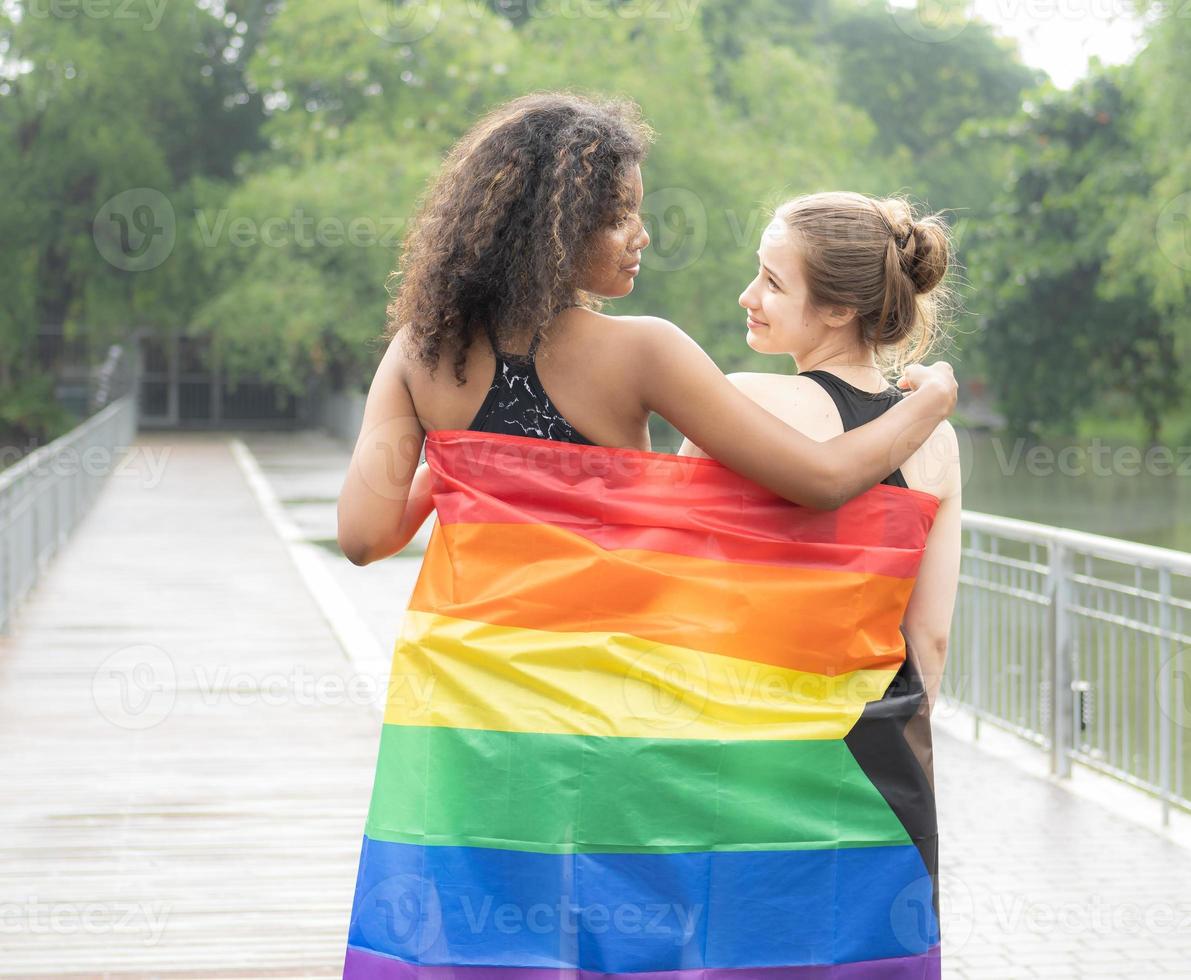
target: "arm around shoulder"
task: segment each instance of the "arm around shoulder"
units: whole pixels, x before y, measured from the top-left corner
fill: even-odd
[[[877,420],[821,444],[798,431],[753,401],[722,373],[705,351],[676,325],[656,317],[638,318],[641,334],[633,379],[644,408],[664,416],[694,445],[724,465],[789,500],[820,509],[833,509],[879,482],[914,452],[954,405],[953,392],[949,400],[946,385],[933,369],[919,368],[921,375],[907,369],[907,380],[922,385]]]
[[[692,445],[729,468],[794,502],[814,507],[832,506],[831,480],[834,470],[826,452],[818,450],[819,445],[770,413],[740,391],[691,337],[670,321],[654,317],[635,318],[639,333],[632,379],[644,410],[662,415],[681,432]]]
[[[712,458],[688,438],[684,437],[677,455],[698,458]],[[756,376],[750,373],[742,372],[734,372],[726,375],[727,379],[741,391],[748,394],[750,390],[750,383],[749,379]]]

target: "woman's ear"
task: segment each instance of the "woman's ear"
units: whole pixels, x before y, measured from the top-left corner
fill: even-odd
[[[855,308],[837,305],[833,305],[826,308],[823,313],[823,320],[826,325],[833,328],[843,327],[851,323],[859,313]]]

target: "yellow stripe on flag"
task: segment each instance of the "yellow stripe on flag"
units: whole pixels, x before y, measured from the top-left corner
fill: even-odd
[[[521,732],[682,739],[840,739],[851,729],[868,701],[879,700],[897,671],[866,668],[833,676],[806,672],[646,640],[627,634],[603,631],[566,633],[501,626],[408,610],[394,653],[385,723]]]

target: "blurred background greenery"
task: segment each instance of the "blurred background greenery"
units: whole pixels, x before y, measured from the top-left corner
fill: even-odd
[[[754,250],[770,206],[795,193],[831,189],[903,194],[952,221],[960,260],[952,278],[964,304],[939,355],[954,363],[965,399],[956,422],[983,425],[1028,445],[1094,437],[1172,449],[1177,478],[1191,468],[1176,450],[1190,442],[1191,112],[1191,22],[1173,6],[1138,4],[1145,37],[1132,61],[1108,67],[1097,62],[1068,90],[1022,62],[1016,46],[956,1],[902,9],[864,0],[287,0],[283,3],[140,0],[4,0],[0,15],[0,443],[27,447],[66,431],[79,417],[55,396],[54,367],[43,354],[45,331],[56,331],[96,362],[132,329],[206,336],[228,379],[249,375],[296,394],[316,379],[334,389],[366,390],[379,355],[387,276],[418,197],[449,144],[491,105],[527,91],[560,87],[636,98],[660,135],[643,170],[653,240],[634,293],[611,309],[665,315],[691,333],[725,370],[793,370],[747,350],[735,299],[755,268]],[[1165,479],[1159,497],[1176,514],[1134,534],[1185,543],[1190,532]],[[1018,516],[1052,517],[1053,485],[1032,511],[1025,492]],[[969,507],[1000,497],[970,482]],[[1106,513],[1093,529],[1112,531],[1123,519]],[[974,434],[975,455],[995,451]],[[1111,511],[1111,494],[1091,510]]]

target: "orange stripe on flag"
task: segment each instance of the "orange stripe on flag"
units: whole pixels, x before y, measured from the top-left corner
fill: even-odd
[[[897,669],[905,655],[900,623],[914,580],[864,573],[728,562],[633,549],[605,550],[581,535],[543,524],[436,524],[409,608],[472,621],[557,632],[621,632],[643,639],[829,676],[860,669]]]

